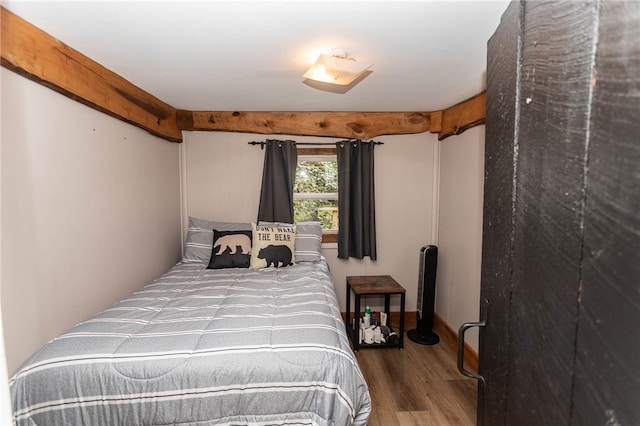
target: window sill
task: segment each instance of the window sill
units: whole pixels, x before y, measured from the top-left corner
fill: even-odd
[[[322,242],[323,244],[328,243],[337,243],[338,239],[338,233],[336,232],[323,232],[322,237]]]

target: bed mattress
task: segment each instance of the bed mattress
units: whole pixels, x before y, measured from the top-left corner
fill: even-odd
[[[365,425],[371,410],[368,389],[348,342],[327,264],[323,262],[302,263],[286,268],[208,270],[202,263],[180,263],[151,284],[51,341],[34,354],[10,380],[15,422],[19,425],[228,425],[251,424],[324,425]]]

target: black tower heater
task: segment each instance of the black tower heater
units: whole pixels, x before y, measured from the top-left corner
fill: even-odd
[[[417,327],[408,331],[407,336],[414,342],[425,345],[433,345],[439,343],[439,338],[437,334],[432,331],[434,319],[435,291],[438,247],[433,245],[429,245],[421,248],[420,253],[419,278],[417,309]]]

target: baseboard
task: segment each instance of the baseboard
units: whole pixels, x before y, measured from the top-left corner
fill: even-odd
[[[440,337],[442,341],[445,341],[457,354],[458,348],[458,333],[450,327],[450,325],[445,321],[435,312],[434,319],[434,330]],[[478,355],[476,351],[465,342],[464,347],[464,363],[466,369],[477,373],[478,369]]]
[[[458,333],[450,327],[450,325],[445,321],[435,312],[434,319],[434,324],[433,331],[439,335],[440,339],[453,349],[457,355],[458,345]],[[478,355],[476,351],[465,342],[464,353],[464,363],[466,369],[477,373],[478,369]],[[417,311],[405,312],[405,331],[417,326]],[[389,313],[389,323],[397,327],[400,321],[400,311]],[[346,317],[345,312],[342,312],[343,321]]]
[[[414,310],[414,312],[405,312],[405,332],[411,328],[415,328],[417,323],[416,320],[417,314]],[[391,325],[399,326],[400,320],[400,311],[395,311],[397,312],[392,311],[389,316],[389,320]]]

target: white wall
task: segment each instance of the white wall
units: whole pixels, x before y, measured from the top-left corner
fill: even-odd
[[[198,132],[184,132],[184,142],[181,148],[185,151],[183,173],[186,208],[188,215],[205,219],[230,222],[251,222],[257,219],[264,153],[258,146],[251,146],[246,143],[255,140],[264,140],[264,136],[238,133]]]
[[[38,347],[64,330],[124,297],[167,270],[180,258],[180,172],[179,145],[162,140],[135,127],[98,112],[2,68],[2,180],[2,265],[1,298],[8,371],[12,372]]]
[[[0,291],[0,425],[10,425],[12,422],[10,399],[8,383],[8,372],[6,366],[6,355],[5,351],[4,338],[1,303],[2,299],[2,292]],[[0,289],[2,288],[2,268],[1,243],[0,246]],[[2,200],[0,196],[0,242],[2,237],[1,214]],[[2,162],[0,161],[0,188],[2,180],[1,178]],[[2,145],[0,142],[0,160],[2,157]],[[2,113],[2,104],[0,101],[0,118]],[[0,75],[0,88],[1,86],[1,73]]]
[[[389,274],[407,289],[406,310],[412,311],[416,310],[419,251],[424,244],[431,244],[434,148],[437,142],[435,135],[424,133],[415,135],[389,136],[374,138],[386,144],[376,147],[376,213],[378,260],[373,262],[368,259],[338,260],[336,245],[325,245],[323,252],[330,266],[341,308],[345,310],[345,281],[347,275]],[[275,135],[270,136],[250,134],[207,132],[185,132],[184,148],[186,152],[183,178],[184,182],[186,211],[190,215],[211,220],[247,222],[254,221],[257,217],[264,153],[258,146],[249,146],[247,141],[271,139],[292,139],[298,142],[333,142],[341,139]],[[368,301],[374,307],[382,307],[382,299]],[[399,302],[392,301],[392,310],[399,310]]]
[[[437,279],[436,311],[456,332],[461,323],[479,320],[480,281],[482,240],[482,222],[484,171],[484,126],[477,126],[466,131],[460,135],[448,138],[441,142],[440,152],[439,244]],[[478,347],[477,329],[473,329],[465,334],[467,342],[477,351]]]

